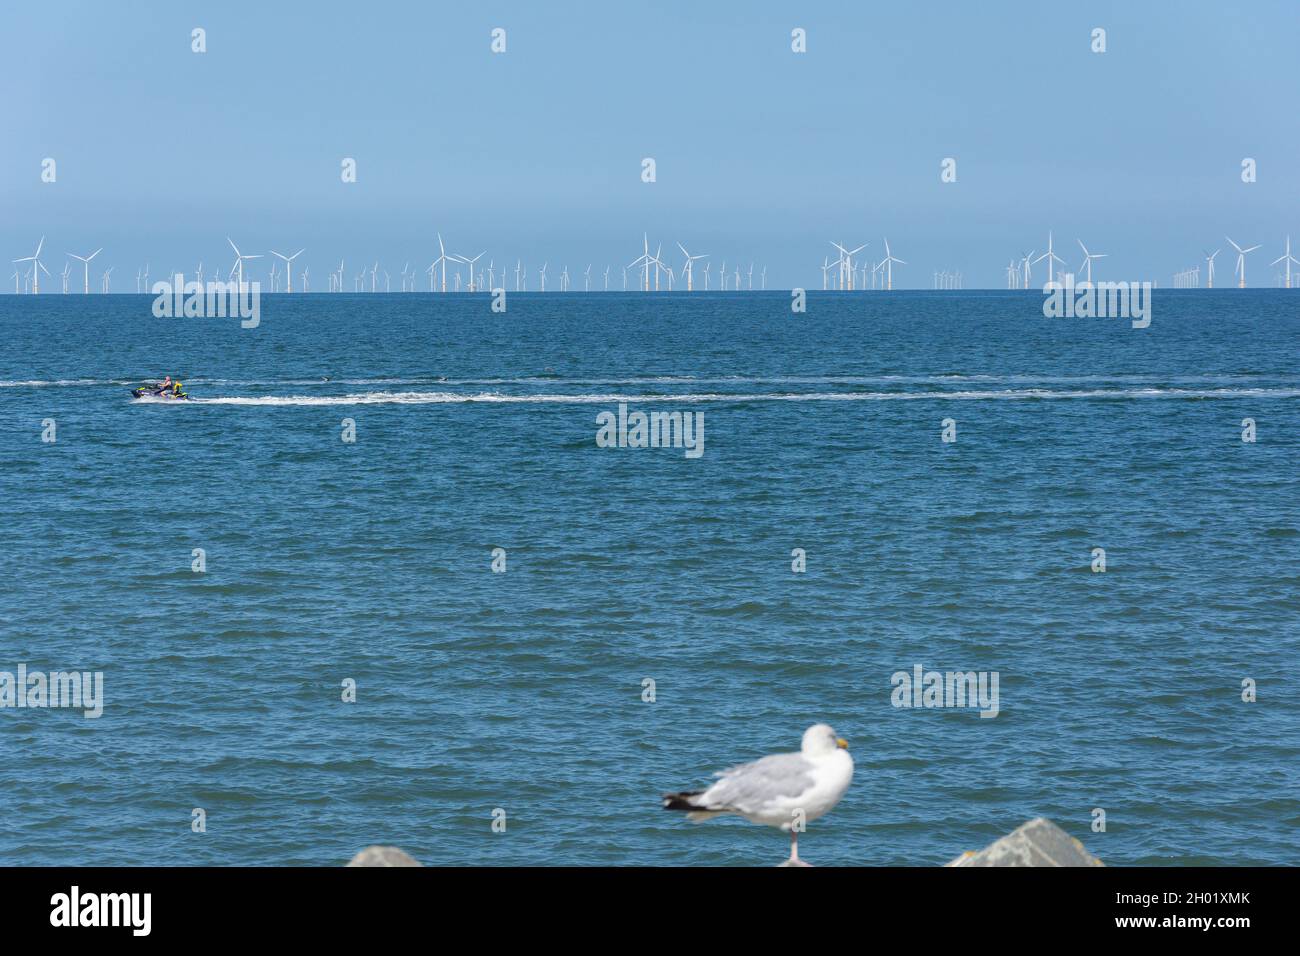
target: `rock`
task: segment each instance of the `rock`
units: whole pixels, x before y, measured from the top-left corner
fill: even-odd
[[[1040,817],[1026,823],[1011,833],[977,852],[969,851],[946,865],[950,867],[1060,867],[1103,866],[1102,862],[1087,851],[1082,844],[1046,818]]]
[[[418,867],[422,865],[409,855],[397,847],[389,846],[372,845],[365,848],[354,856],[347,866],[352,867]]]

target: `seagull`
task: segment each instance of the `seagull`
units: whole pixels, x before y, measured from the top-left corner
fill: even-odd
[[[805,823],[819,818],[835,807],[851,783],[854,768],[847,741],[837,737],[831,727],[825,724],[816,724],[803,733],[800,752],[771,755],[718,773],[718,780],[705,790],[664,794],[663,809],[687,811],[689,820],[699,822],[724,813],[736,814],[750,821],[789,831],[791,839],[790,857],[781,866],[809,866],[798,858],[797,838]]]

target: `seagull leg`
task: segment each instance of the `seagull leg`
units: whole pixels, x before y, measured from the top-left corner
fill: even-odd
[[[790,831],[791,839],[791,851],[790,858],[781,864],[781,866],[788,867],[808,867],[812,865],[799,859],[797,848],[797,831],[792,827]]]

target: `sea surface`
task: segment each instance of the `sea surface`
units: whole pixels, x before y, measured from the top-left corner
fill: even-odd
[[[784,834],[735,819],[696,825],[660,808],[660,793],[707,784],[714,770],[797,745],[806,726],[824,720],[850,741],[856,778],[839,806],[800,839],[800,855],[816,864],[939,865],[1045,814],[1110,865],[1298,864],[1300,847],[1300,290],[1156,291],[1149,329],[1118,319],[1044,319],[1039,293],[810,293],[806,314],[792,314],[789,293],[513,294],[500,315],[485,295],[264,295],[257,329],[230,319],[155,319],[147,296],[0,295],[0,669],[102,671],[105,709],[97,720],[71,709],[0,709],[0,864],[342,864],[368,843],[396,844],[427,864],[773,865],[789,852]],[[597,415],[628,410],[704,412],[705,450],[597,447]],[[997,672],[1000,709],[894,707],[894,673],[923,670]],[[129,386],[170,373],[184,381],[190,403],[132,402]],[[506,549],[506,572],[492,572],[494,548]],[[793,549],[806,551],[806,572],[792,572]]]

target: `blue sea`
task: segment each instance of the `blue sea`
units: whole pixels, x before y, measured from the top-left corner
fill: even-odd
[[[775,865],[789,852],[784,834],[736,819],[696,825],[660,808],[660,793],[708,784],[712,771],[797,745],[806,726],[824,720],[850,742],[856,777],[841,804],[800,838],[800,855],[817,865],[940,865],[1045,814],[1111,866],[1300,863],[1300,291],[1156,291],[1149,329],[1118,319],[1044,319],[1041,294],[1017,292],[810,293],[806,314],[792,314],[788,293],[512,294],[502,315],[485,295],[264,295],[257,329],[230,319],[155,319],[146,295],[0,297],[0,670],[103,672],[103,716],[66,708],[0,708],[0,864],[341,865],[366,844],[396,844],[427,865]],[[703,412],[705,449],[597,447],[597,415],[628,410]],[[894,706],[894,674],[925,670],[998,674],[1000,711]],[[190,403],[132,402],[129,386],[170,373],[184,381]]]

